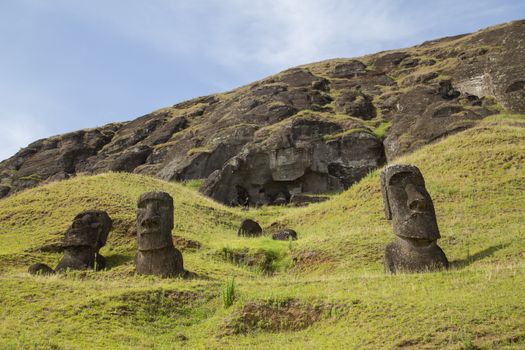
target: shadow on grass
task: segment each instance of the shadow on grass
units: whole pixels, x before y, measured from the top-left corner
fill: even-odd
[[[105,268],[109,269],[122,265],[126,264],[134,260],[134,257],[129,255],[119,254],[114,254],[109,256],[105,256],[107,267]]]
[[[487,258],[491,256],[496,252],[501,249],[506,247],[510,244],[500,244],[498,245],[492,246],[476,253],[464,259],[455,260],[450,263],[450,267],[453,268],[458,269],[466,267],[477,261]]]

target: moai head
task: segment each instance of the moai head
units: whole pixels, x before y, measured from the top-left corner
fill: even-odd
[[[399,237],[412,239],[433,241],[439,239],[440,235],[436,219],[435,211],[432,200],[425,187],[425,183],[422,175],[420,171],[417,167],[410,165],[393,165],[386,168],[381,174],[381,188],[383,196],[385,213],[386,218],[393,221],[393,225],[394,233]]]
[[[64,247],[72,247],[79,246],[91,247],[96,253],[103,246],[105,245],[109,232],[112,227],[112,221],[107,212],[94,210],[80,212],[74,219],[72,224],[65,233]]]
[[[173,199],[168,193],[162,192],[148,192],[141,195],[138,201],[137,222],[138,250],[143,251],[154,250],[168,247],[173,245],[171,233],[174,225],[173,218]]]

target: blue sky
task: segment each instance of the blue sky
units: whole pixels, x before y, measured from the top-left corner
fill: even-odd
[[[190,1],[158,0],[0,0],[0,120],[3,130],[0,140],[0,159],[6,158],[36,139],[83,128],[99,126],[114,121],[130,120],[159,108],[171,105],[186,99],[232,89],[293,66],[336,57],[352,57],[383,50],[410,46],[433,38],[475,31],[484,27],[525,17],[525,1],[484,0],[426,1],[404,0],[347,1],[339,0],[196,0]]]

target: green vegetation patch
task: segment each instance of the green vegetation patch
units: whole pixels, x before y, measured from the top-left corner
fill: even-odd
[[[428,349],[492,348],[515,349],[525,348],[525,289],[518,287],[525,285],[525,248],[523,210],[525,206],[525,118],[521,115],[498,115],[483,120],[476,126],[421,149],[396,161],[417,165],[421,170],[433,200],[442,237],[439,242],[452,265],[448,271],[419,274],[385,275],[382,258],[385,245],[394,239],[390,222],[384,218],[378,171],[374,171],[347,191],[330,197],[328,201],[304,207],[263,207],[246,211],[221,205],[180,184],[134,174],[116,173],[77,177],[28,190],[0,200],[0,349],[79,349],[102,348],[120,349],[227,348],[295,349],[299,348]],[[175,200],[173,236],[200,243],[200,248],[183,250],[185,268],[194,274],[194,279],[169,279],[135,275],[133,261],[137,246],[133,230],[138,196],[145,191],[167,191]],[[87,209],[107,210],[114,221],[114,228],[101,252],[108,260],[108,268],[100,272],[84,271],[51,276],[31,276],[25,272],[30,264],[41,261],[54,267],[63,253],[41,248],[51,245],[67,229],[76,213]],[[272,241],[269,237],[237,237],[236,230],[244,218],[256,219],[263,227],[288,227],[297,231],[299,240],[291,242]],[[224,288],[234,278],[233,302],[225,309]]]

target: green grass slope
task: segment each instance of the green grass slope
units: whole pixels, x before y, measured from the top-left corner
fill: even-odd
[[[378,172],[374,172],[346,192],[332,197],[329,201],[304,208],[267,207],[245,211],[224,207],[200,195],[190,187],[136,175],[115,173],[79,177],[26,191],[0,201],[0,349],[84,349],[89,348],[138,349],[208,348],[325,349],[434,349],[525,348],[525,161],[525,119],[521,116],[498,116],[484,121],[477,127],[423,148],[399,161],[417,165],[422,171],[435,204],[442,236],[440,243],[452,264],[449,271],[423,274],[384,275],[381,258],[384,247],[393,237],[390,221],[384,219]],[[136,201],[140,193],[153,190],[167,191],[175,198],[175,242],[199,242],[200,248],[183,248],[185,268],[198,275],[190,280],[138,276],[134,275],[133,258],[136,247],[133,227]],[[114,220],[114,228],[102,252],[108,259],[108,269],[98,272],[71,272],[56,276],[31,276],[25,272],[30,264],[42,261],[54,267],[62,255],[52,250],[77,212],[90,208],[106,210]],[[299,240],[293,243],[272,241],[267,235],[259,238],[237,238],[235,229],[244,217],[256,218],[270,232],[274,227],[290,226],[299,232]],[[235,297],[232,307],[224,307],[224,285],[235,277]]]

